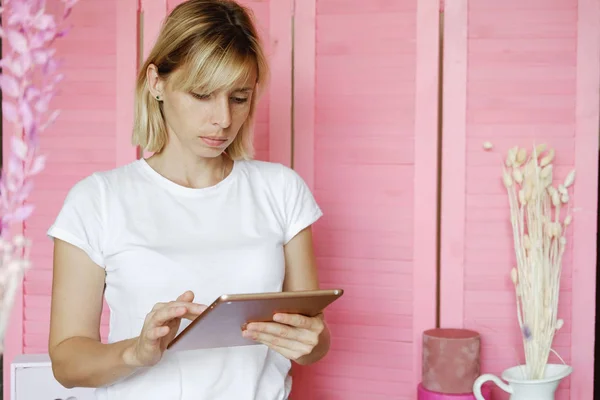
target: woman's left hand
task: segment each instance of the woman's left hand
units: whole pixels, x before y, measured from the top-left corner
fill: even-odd
[[[322,313],[314,317],[310,317],[294,314],[277,314],[273,317],[274,322],[255,322],[249,323],[243,331],[243,337],[254,340],[267,346],[290,360],[297,361],[303,357],[312,354],[321,341],[321,335],[325,329],[325,324]]]

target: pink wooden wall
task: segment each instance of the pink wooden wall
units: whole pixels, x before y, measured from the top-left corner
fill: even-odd
[[[243,0],[255,13],[271,59],[272,81],[261,103],[255,131],[257,158],[292,165],[310,185],[326,216],[314,226],[322,287],[341,286],[347,290],[344,298],[327,313],[334,337],[332,351],[324,361],[310,368],[294,368],[294,399],[413,399],[420,376],[421,332],[436,325],[437,148],[439,0]],[[441,260],[441,325],[476,328],[484,334],[484,371],[496,372],[515,363],[516,341],[511,289],[508,278],[511,249],[507,240],[505,201],[498,179],[498,152],[529,137],[544,137],[559,150],[559,174],[574,164],[578,169],[575,199],[581,211],[576,215],[562,298],[565,324],[556,347],[576,368],[576,374],[564,385],[562,399],[590,399],[592,378],[595,227],[598,135],[598,47],[598,0],[530,0],[525,7],[516,1],[458,0],[446,4],[445,29]],[[37,212],[25,228],[35,241],[33,270],[27,275],[22,296],[17,299],[5,362],[5,383],[8,379],[8,361],[18,352],[47,352],[52,252],[45,232],[73,183],[95,170],[111,168],[134,160],[137,156],[129,141],[132,117],[133,83],[138,63],[137,52],[145,55],[154,42],[161,21],[179,0],[127,0],[83,0],[76,6],[71,20],[75,30],[59,43],[59,54],[65,58],[67,80],[55,105],[64,110],[62,118],[42,140],[42,151],[50,154],[49,166],[36,185]],[[142,47],[138,48],[137,8],[143,16]],[[491,154],[480,149],[486,139],[497,145]]]
[[[555,348],[574,369],[575,373],[560,386],[558,399],[592,399],[593,375],[596,254],[597,179],[600,49],[600,3],[596,0],[532,0],[525,2],[514,0],[446,1],[445,11],[443,152],[442,159],[441,290],[441,324],[445,327],[467,327],[481,332],[483,343],[483,372],[499,373],[504,369],[523,361],[519,331],[516,321],[514,292],[509,274],[514,261],[506,193],[501,182],[501,159],[510,147],[517,145],[528,147],[535,141],[547,143],[557,149],[555,175],[562,180],[572,167],[578,169],[574,197],[576,211],[566,252],[559,310],[565,324],[555,338]],[[481,147],[486,140],[494,143],[494,151],[487,153]],[[508,398],[498,391],[496,399]]]
[[[296,2],[294,86],[294,167],[311,186],[326,216],[314,227],[321,282],[324,287],[341,286],[347,290],[343,300],[333,306],[327,315],[333,338],[331,353],[320,364],[301,370],[294,393],[296,399],[413,399],[420,374],[420,343],[422,331],[435,325],[436,161],[437,143],[438,1],[422,1],[302,0]]]

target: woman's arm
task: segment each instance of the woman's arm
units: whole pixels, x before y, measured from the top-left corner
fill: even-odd
[[[286,267],[286,271],[283,289],[285,291],[316,290],[319,289],[319,285],[316,262],[314,253],[311,227],[309,226],[300,232],[284,246],[284,250]],[[317,330],[320,330],[318,343],[309,354],[303,356],[295,361],[299,364],[306,365],[311,364],[319,360],[325,356],[329,350],[330,344],[330,333],[324,318],[321,314],[316,322],[314,319],[307,319],[306,323],[316,325]]]
[[[98,387],[112,383],[133,373],[135,369],[125,361],[126,349],[130,348],[136,339],[132,339],[111,344],[101,344],[99,331],[105,276],[105,271],[93,262],[84,251],[59,239],[54,239],[54,261],[49,348],[54,376],[64,387]]]

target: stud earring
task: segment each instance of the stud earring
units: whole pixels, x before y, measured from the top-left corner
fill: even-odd
[[[160,96],[158,94],[156,97],[157,100],[160,100]]]

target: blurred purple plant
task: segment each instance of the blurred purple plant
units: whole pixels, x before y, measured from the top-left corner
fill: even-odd
[[[3,42],[4,56],[0,61],[2,72],[0,76],[0,87],[3,97],[2,106],[3,118],[12,124],[13,129],[10,141],[10,148],[1,172],[0,184],[0,354],[3,354],[5,334],[15,295],[25,272],[30,266],[29,255],[30,241],[22,235],[12,232],[11,225],[22,223],[32,214],[34,206],[26,201],[33,188],[33,178],[45,168],[45,156],[39,154],[38,138],[59,116],[58,110],[51,111],[50,104],[63,77],[58,70],[58,62],[55,57],[54,41],[67,33],[60,29],[55,16],[48,12],[46,0],[4,0],[0,12],[2,16],[2,26],[0,32]],[[62,20],[66,19],[77,0],[60,0],[64,7]]]

